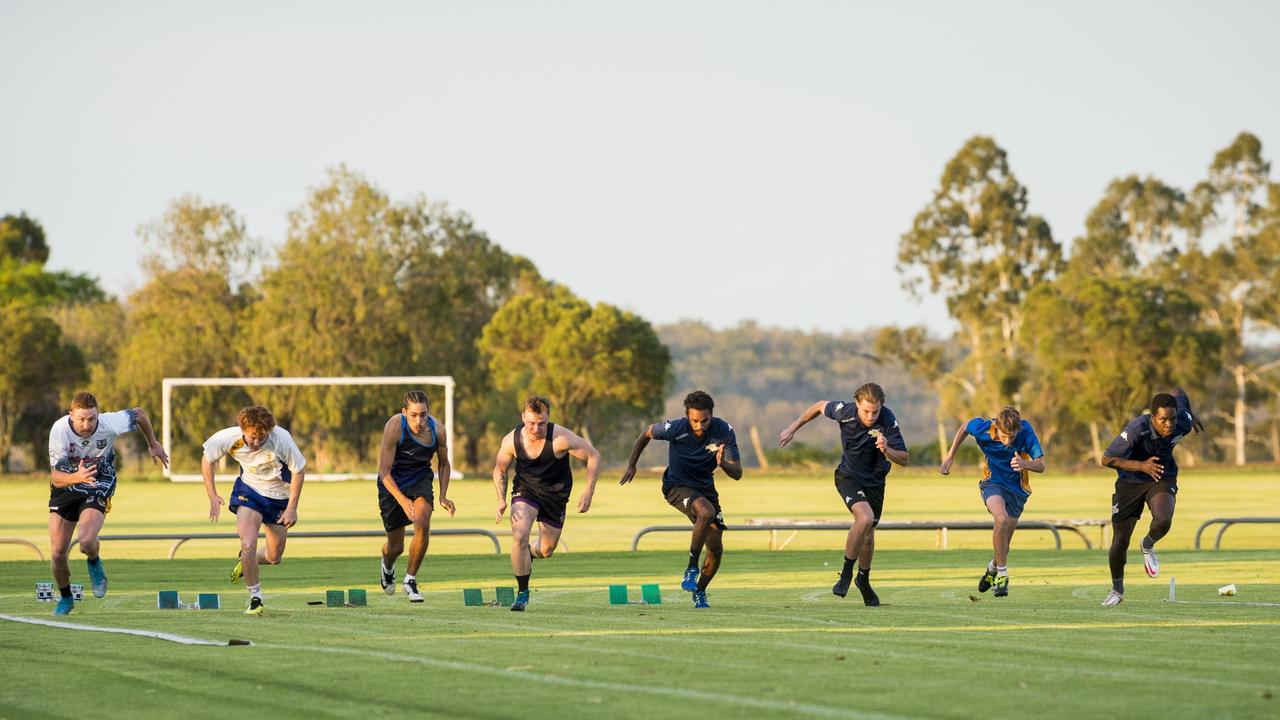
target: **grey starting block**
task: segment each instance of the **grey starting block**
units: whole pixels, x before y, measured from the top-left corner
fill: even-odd
[[[54,598],[54,587],[52,582],[37,582],[35,585],[37,601],[44,602],[52,602]]]

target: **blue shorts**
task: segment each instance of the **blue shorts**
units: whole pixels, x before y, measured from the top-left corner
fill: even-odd
[[[990,481],[980,481],[979,486],[981,496],[985,505],[988,498],[998,495],[1003,498],[1006,510],[1009,516],[1017,518],[1022,514],[1026,500],[1029,496]]]
[[[288,500],[265,497],[243,482],[242,478],[237,478],[232,490],[229,508],[234,514],[242,506],[258,512],[263,518],[265,524],[280,525],[279,519],[288,506]]]

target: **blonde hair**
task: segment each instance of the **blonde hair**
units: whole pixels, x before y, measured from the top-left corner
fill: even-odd
[[[534,395],[527,398],[522,407],[522,413],[527,410],[540,415],[549,413],[550,407],[550,402],[546,397]]]
[[[1004,433],[1011,437],[1016,436],[1021,427],[1022,419],[1018,410],[1012,406],[1005,406],[1000,410],[995,419],[995,425]]]
[[[94,409],[98,408],[98,403],[96,398],[91,392],[79,392],[73,398],[71,402],[70,409]]]

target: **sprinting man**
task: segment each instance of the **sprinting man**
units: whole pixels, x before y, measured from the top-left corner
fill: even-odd
[[[723,550],[722,535],[726,527],[714,482],[714,471],[718,467],[736,481],[743,476],[734,430],[729,423],[713,416],[714,400],[705,391],[693,391],[684,398],[685,417],[652,424],[637,439],[620,484],[626,484],[634,478],[639,457],[650,440],[666,440],[669,444],[668,465],[663,475],[662,492],[667,502],[689,518],[693,526],[688,563],[681,582],[681,589],[691,592],[694,608],[709,608],[706,589],[720,567]],[[705,546],[706,556],[699,573],[699,560]]]
[[[1178,469],[1172,450],[1180,439],[1192,431],[1201,432],[1203,427],[1192,411],[1188,397],[1181,388],[1174,388],[1172,393],[1159,393],[1151,399],[1151,411],[1130,421],[1104,452],[1101,464],[1118,472],[1112,502],[1113,541],[1108,555],[1113,587],[1101,605],[1108,608],[1120,604],[1124,597],[1124,572],[1130,539],[1145,504],[1151,511],[1152,518],[1147,533],[1140,542],[1146,575],[1153,578],[1159,574],[1159,563],[1154,549],[1155,543],[1168,533],[1174,514]]]
[[[281,563],[287,538],[287,530],[296,524],[298,504],[304,480],[306,461],[288,431],[277,426],[271,412],[263,406],[249,406],[238,411],[237,426],[216,432],[203,444],[202,473],[210,504],[209,520],[217,522],[224,500],[217,494],[214,482],[214,464],[227,454],[240,464],[240,473],[233,486],[229,508],[235,514],[237,531],[241,542],[240,555],[230,577],[232,583],[244,578],[250,598],[245,614],[260,616],[264,610],[260,581],[260,564],[275,565]],[[266,544],[259,549],[258,536],[260,529],[266,533]]]
[[[141,407],[100,414],[95,396],[88,392],[80,392],[73,397],[68,414],[54,423],[49,434],[49,454],[51,473],[49,516],[52,575],[61,595],[52,614],[62,616],[69,615],[75,606],[71,593],[68,555],[72,534],[78,529],[79,550],[85,555],[93,596],[100,598],[106,596],[107,578],[100,554],[99,534],[111,507],[117,483],[114,443],[119,434],[141,430],[148,445],[148,452],[155,463],[168,467],[169,456],[156,438],[148,415]]]
[[[403,583],[405,593],[411,603],[421,603],[424,599],[418,588],[416,577],[428,548],[431,517],[434,510],[431,460],[436,457],[440,489],[440,505],[453,515],[456,505],[446,498],[451,470],[446,437],[438,432],[438,421],[429,414],[429,400],[425,391],[415,390],[405,394],[401,412],[389,419],[385,425],[379,453],[378,503],[387,538],[382,550],[381,585],[387,596],[395,593],[394,561],[404,552],[405,527],[413,524],[414,533]]]
[[[950,448],[941,463],[940,473],[949,475],[956,453],[966,437],[972,435],[982,452],[982,477],[978,485],[982,499],[993,519],[993,556],[978,584],[979,593],[994,588],[993,596],[1007,597],[1009,582],[1007,564],[1010,543],[1030,492],[1029,472],[1043,473],[1045,466],[1044,456],[1037,437],[1030,423],[1023,419],[1016,408],[1007,405],[992,419],[975,417],[957,431]]]
[[[841,462],[835,472],[835,487],[854,519],[846,540],[843,569],[832,589],[833,594],[843,598],[847,595],[855,562],[859,568],[853,584],[858,588],[866,606],[879,606],[879,597],[871,587],[869,576],[874,550],[874,529],[882,514],[886,478],[893,462],[906,467],[909,461],[907,448],[893,412],[884,405],[885,393],[877,383],[866,383],[855,392],[853,401],[818,401],[808,408],[779,435],[779,447],[785,447],[800,428],[821,414],[839,423],[843,453]]]
[[[512,531],[511,562],[519,590],[511,611],[524,612],[530,600],[529,583],[533,558],[550,558],[558,545],[563,528],[572,486],[571,456],[586,462],[587,487],[580,496],[577,509],[580,514],[589,511],[600,468],[600,455],[592,445],[569,430],[549,422],[550,401],[545,397],[531,396],[523,404],[520,425],[504,436],[496,458],[493,477],[497,499],[495,522],[500,522],[507,507],[507,473],[514,462],[515,476],[511,497],[511,523]],[[539,542],[536,548],[529,544],[530,530],[535,519],[539,524]]]

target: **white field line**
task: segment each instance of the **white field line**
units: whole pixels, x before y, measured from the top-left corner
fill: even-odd
[[[818,717],[849,718],[856,720],[890,720],[907,717],[861,712],[845,708],[767,699],[673,687],[667,687],[574,678],[534,672],[520,668],[506,669],[465,662],[361,649],[297,645],[259,644],[258,648],[300,652],[354,655],[396,662],[409,663],[462,672],[485,674],[513,680],[587,689],[659,696],[677,699],[711,702],[765,711],[798,714]]]
[[[0,620],[73,630],[140,636],[188,645],[215,646],[229,646],[232,641],[214,641],[155,631],[95,626],[33,618],[0,614]],[[251,645],[250,641],[235,641],[236,645]]]

